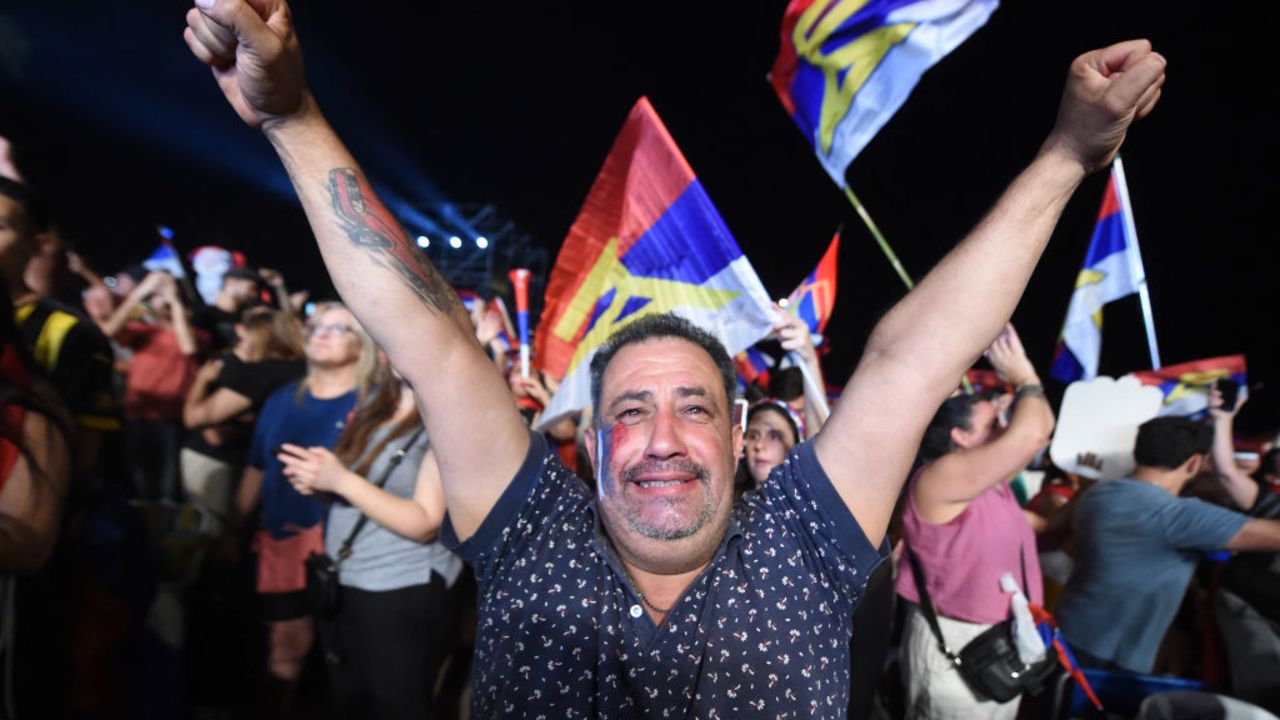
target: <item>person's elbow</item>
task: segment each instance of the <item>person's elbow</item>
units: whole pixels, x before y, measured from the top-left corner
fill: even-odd
[[[442,522],[438,519],[434,520],[425,518],[420,522],[409,528],[412,532],[404,533],[405,537],[413,542],[422,543],[428,543],[433,541],[438,537]]]
[[[206,414],[200,406],[194,407],[184,407],[182,417],[184,427],[189,430],[194,430],[201,429],[211,424],[208,419]]]

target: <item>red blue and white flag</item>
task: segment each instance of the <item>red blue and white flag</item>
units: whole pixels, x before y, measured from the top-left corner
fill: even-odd
[[[771,372],[777,363],[776,359],[756,346],[751,346],[734,356],[734,363],[740,386],[743,391],[751,384],[767,389],[770,382]]]
[[[813,146],[821,163],[838,186],[844,186],[847,167],[902,105],[925,72],[985,24],[999,3],[995,0],[791,0],[782,20],[780,49],[769,78],[781,102]]]
[[[1087,253],[1072,295],[1060,340],[1054,354],[1051,375],[1064,383],[1092,379],[1097,376],[1102,340],[1102,308],[1106,304],[1141,291],[1146,280],[1123,177],[1117,168],[1113,166]]]
[[[550,374],[564,379],[544,417],[550,419],[590,405],[589,360],[610,335],[646,315],[671,312],[686,318],[719,338],[731,356],[755,343],[771,331],[774,315],[767,292],[647,98],[642,98],[633,107],[564,242],[548,281],[544,309],[535,337],[534,359]]]
[[[1245,355],[1230,355],[1198,360],[1162,368],[1130,373],[1145,385],[1158,387],[1165,397],[1158,414],[1162,416],[1201,416],[1207,412],[1210,387],[1220,380],[1230,380],[1240,387],[1239,397],[1243,397],[1247,383],[1247,368]]]
[[[840,234],[838,230],[817,266],[787,298],[786,310],[804,320],[808,326],[813,337],[815,345],[822,344],[824,332],[835,304],[837,284],[837,262]]]

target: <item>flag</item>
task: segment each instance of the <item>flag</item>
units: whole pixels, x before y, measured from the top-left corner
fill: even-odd
[[[767,389],[769,385],[771,369],[777,364],[773,356],[763,351],[758,346],[751,346],[734,356],[734,363],[740,387],[744,392],[748,386],[754,383],[763,388]]]
[[[168,239],[164,239],[153,253],[142,262],[143,267],[150,271],[162,270],[177,278],[185,278],[186,274],[182,264],[181,258]]]
[[[1128,194],[1122,178],[1114,165],[1106,187],[1098,218],[1082,268],[1077,278],[1059,343],[1055,351],[1051,372],[1052,376],[1066,383],[1081,379],[1090,380],[1097,376],[1102,336],[1102,309],[1104,305],[1139,291],[1145,283],[1145,274],[1128,206]]]
[[[826,325],[834,307],[837,283],[837,259],[840,234],[838,230],[817,266],[789,296],[786,309],[806,322],[813,337],[815,345],[821,345]]]
[[[1201,416],[1207,411],[1209,388],[1220,379],[1228,379],[1240,386],[1241,391],[1239,397],[1243,397],[1247,381],[1247,371],[1245,355],[1232,355],[1199,360],[1162,368],[1130,373],[1143,384],[1158,387],[1165,396],[1158,416]]]
[[[997,0],[792,0],[783,14],[779,52],[769,79],[784,107],[813,146],[822,165],[838,185],[844,187],[846,168],[905,101],[924,73],[982,26],[998,6]]]
[[[550,374],[564,379],[544,417],[549,419],[590,405],[589,359],[612,333],[649,314],[673,312],[717,336],[732,356],[768,334],[774,322],[769,296],[647,98],[641,98],[631,111],[564,242],[548,281],[545,305],[535,337],[535,360]]]

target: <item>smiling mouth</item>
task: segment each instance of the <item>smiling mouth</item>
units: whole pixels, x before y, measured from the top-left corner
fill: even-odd
[[[645,480],[636,480],[631,482],[642,488],[660,488],[676,486],[688,482],[692,482],[695,478],[685,478],[683,479],[667,479]]]
[[[628,484],[642,490],[654,490],[668,488],[676,488],[704,480],[707,472],[695,463],[681,460],[675,461],[649,463],[629,469],[622,474],[622,479]]]

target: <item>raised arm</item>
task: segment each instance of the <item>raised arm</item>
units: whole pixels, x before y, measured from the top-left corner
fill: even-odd
[[[953,436],[972,437],[975,444],[961,446],[924,467],[914,488],[914,498],[921,515],[930,522],[945,523],[957,516],[972,500],[992,486],[1008,480],[1025,467],[1036,454],[1049,443],[1055,419],[1037,375],[1014,329],[1010,324],[985,353],[1001,379],[1017,387],[1017,402],[1007,425],[999,435],[988,441],[981,435],[987,428],[952,429]]]
[[[1234,417],[1246,399],[1241,397],[1232,411],[1222,409],[1223,399],[1219,390],[1214,386],[1210,391],[1210,401],[1209,405],[1214,424],[1214,436],[1212,448],[1212,456],[1217,478],[1238,508],[1245,511],[1250,510],[1257,501],[1259,490],[1258,484],[1236,466],[1234,455],[1233,433]]]
[[[1066,203],[1087,173],[1105,166],[1114,157],[1132,121],[1147,114],[1157,102],[1164,77],[1165,60],[1140,39],[1084,54],[1072,63],[1055,127],[1031,164],[1013,182],[977,227],[878,323],[836,409],[815,442],[818,458],[872,542],[881,539],[923,432],[936,409],[955,387],[960,376],[993,340],[1010,317]]]
[[[816,395],[825,390],[825,381],[821,366],[809,327],[805,321],[775,305],[779,321],[775,331],[783,349],[797,356],[804,364],[807,376],[804,386],[805,404],[804,408],[805,440],[815,437],[829,416],[829,412],[825,411],[826,397]],[[812,378],[813,382],[809,382],[808,378]]]
[[[282,160],[300,198],[333,281],[340,295],[415,389],[426,427],[435,447],[454,530],[463,540],[474,532],[516,472],[528,448],[528,433],[511,401],[505,382],[477,343],[467,315],[452,289],[400,228],[321,113],[304,81],[300,51],[284,0],[202,0],[188,13],[184,37],[193,53],[209,66],[229,103],[247,124],[262,129]]]
[[[99,326],[102,332],[109,337],[114,338],[120,333],[129,319],[134,309],[159,287],[165,276],[162,271],[152,271],[145,277],[121,303],[104,323]]]

